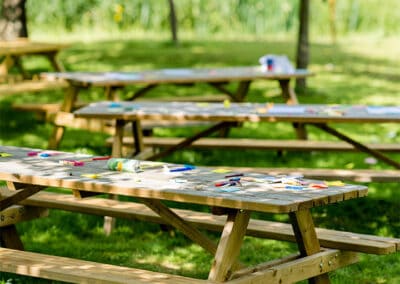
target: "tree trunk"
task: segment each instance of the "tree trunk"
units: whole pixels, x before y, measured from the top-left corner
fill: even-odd
[[[175,9],[174,1],[172,0],[168,0],[169,5],[170,9],[169,20],[170,18],[170,24],[172,36],[172,41],[176,44],[178,44],[177,24],[177,19]]]
[[[300,0],[299,17],[299,28],[297,49],[297,53],[296,64],[297,68],[302,69],[306,69],[308,65],[309,59],[309,38],[308,40],[309,34],[309,0]],[[306,86],[306,79],[296,79],[296,91],[300,93],[304,93]]]
[[[27,22],[26,17],[25,6],[26,0],[3,0],[2,9],[2,13],[0,21],[0,38],[4,40],[8,40],[13,39],[20,37],[28,37]]]
[[[329,8],[329,20],[330,24],[331,40],[333,44],[336,44],[337,31],[336,28],[336,0],[328,0]]]

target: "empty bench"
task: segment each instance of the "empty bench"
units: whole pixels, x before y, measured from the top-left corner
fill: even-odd
[[[25,80],[23,81],[14,83],[4,84],[0,84],[0,97],[5,96],[18,94],[26,92],[38,92],[65,88],[69,85],[63,81],[54,81],[32,80]]]
[[[305,151],[359,151],[353,146],[348,143],[339,141],[322,141],[300,140],[281,140],[237,138],[200,138],[192,143],[189,147],[191,148],[206,149],[236,149],[267,150]],[[144,146],[156,148],[163,148],[176,145],[184,140],[183,138],[175,137],[143,137]],[[400,144],[384,143],[375,143],[371,144],[365,145],[376,150],[386,152],[400,152]],[[134,141],[133,137],[124,137],[123,141],[123,145],[132,149]],[[113,140],[112,137],[106,140],[107,145],[111,145]]]
[[[135,284],[172,284],[195,283],[206,283],[206,281],[174,275],[113,265],[104,264],[88,261],[56,256],[51,256],[37,253],[22,251],[4,248],[0,248],[0,270],[5,272],[21,274],[27,276],[49,279],[74,283],[95,283],[102,284],[117,283],[126,284],[130,283]]]

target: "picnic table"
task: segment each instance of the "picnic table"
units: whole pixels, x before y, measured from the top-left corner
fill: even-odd
[[[64,68],[61,62],[58,61],[57,56],[60,51],[67,46],[64,44],[48,43],[44,42],[32,41],[28,39],[24,38],[20,38],[15,40],[3,41],[0,42],[0,59],[2,60],[0,66],[0,75],[5,76],[8,74],[10,69],[14,66],[18,68],[20,73],[25,79],[30,78],[27,72],[24,68],[21,59],[25,56],[44,56],[48,59],[55,71],[64,71]]]
[[[284,101],[291,104],[298,104],[298,99],[294,91],[290,86],[290,81],[299,78],[304,78],[313,75],[309,70],[299,69],[288,72],[282,72],[266,71],[264,67],[260,66],[239,66],[235,67],[195,68],[180,68],[152,70],[137,72],[57,72],[43,73],[41,77],[49,81],[66,80],[70,86],[69,90],[66,92],[63,103],[54,118],[62,121],[61,116],[66,121],[72,122],[71,113],[79,95],[80,90],[95,87],[103,87],[105,90],[106,98],[110,100],[116,100],[116,91],[127,86],[143,86],[129,97],[124,100],[130,101],[135,100],[143,96],[157,86],[165,84],[183,85],[184,86],[200,83],[208,84],[229,97],[232,102],[243,102],[248,94],[251,83],[257,80],[271,80],[278,81]],[[61,141],[64,131],[63,125],[57,125],[54,130],[49,142],[49,148],[56,149]],[[227,88],[228,83],[238,83],[236,90],[232,91]],[[299,138],[305,138],[306,135],[300,126],[297,131]],[[175,100],[172,96],[169,100]]]
[[[321,181],[307,180],[297,176],[271,176],[255,173],[244,174],[226,171],[221,168],[206,168],[173,164],[134,160],[106,160],[91,156],[62,152],[6,146],[0,146],[0,180],[6,181],[10,190],[0,198],[0,206],[2,214],[14,204],[41,204],[35,196],[48,187],[63,187],[74,191],[104,194],[116,194],[135,198],[152,210],[167,223],[175,227],[214,256],[214,260],[210,268],[208,281],[130,268],[14,250],[11,245],[0,248],[0,270],[30,276],[80,283],[216,283],[220,282],[235,283],[290,283],[312,278],[313,283],[329,283],[328,272],[358,261],[356,252],[359,244],[363,242],[359,237],[350,247],[348,242],[352,237],[337,238],[343,249],[321,248],[310,209],[365,196],[368,190],[365,186],[340,183],[329,184]],[[245,268],[238,260],[241,245],[251,220],[250,216],[252,211],[279,214],[288,214],[293,231],[288,234],[293,234],[299,250],[299,254]],[[198,204],[221,209],[228,216],[224,222],[220,239],[218,244],[211,240],[184,218],[178,215],[165,201],[171,201],[190,204]],[[0,231],[1,240],[13,238],[18,239],[16,230],[9,230],[15,225],[7,225],[7,230]],[[48,208],[52,208],[57,201],[56,197],[46,202]],[[119,205],[114,210],[122,212],[126,207]],[[334,240],[325,243],[329,246],[338,246]],[[71,162],[84,161],[84,165],[76,166]],[[396,244],[391,243],[391,252],[396,251]],[[366,242],[372,248],[373,240]],[[280,230],[275,228],[276,233],[271,235],[279,234]],[[79,206],[79,198],[74,205]],[[135,166],[129,169],[128,163]],[[114,208],[108,206],[109,212]]]
[[[62,64],[57,58],[58,53],[68,45],[63,44],[49,43],[44,42],[32,41],[26,38],[18,38],[20,39],[5,41],[0,41],[0,97],[18,94],[26,92],[40,92],[46,90],[52,90],[64,88],[68,85],[64,82],[56,81],[49,82],[49,81],[42,80],[35,74],[30,74],[24,67],[22,60],[24,56],[38,56],[47,58],[51,65],[55,71],[64,71],[64,68]],[[11,73],[10,70],[15,66],[18,73]]]
[[[374,149],[365,143],[360,142],[337,130],[334,126],[340,123],[400,123],[400,106],[374,106],[309,104],[295,105],[260,103],[232,103],[228,106],[221,103],[211,103],[203,104],[187,102],[143,102],[139,103],[131,102],[114,102],[106,101],[91,104],[78,110],[74,113],[77,118],[115,120],[115,133],[113,147],[113,156],[121,156],[124,128],[128,122],[132,122],[132,128],[135,144],[135,155],[139,155],[144,150],[143,136],[141,135],[140,122],[144,119],[149,119],[173,121],[207,121],[216,123],[210,127],[156,154],[146,157],[148,159],[157,159],[189,145],[195,141],[233,123],[244,122],[281,122],[300,123],[304,125],[311,125],[324,131],[351,145],[357,149],[370,155],[398,169],[400,168],[400,163],[380,151]]]

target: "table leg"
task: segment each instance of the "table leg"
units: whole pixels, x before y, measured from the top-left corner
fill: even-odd
[[[12,190],[16,190],[14,194],[10,196],[0,200],[0,211],[1,211],[23,200],[40,191],[44,189],[44,187],[43,186],[35,185],[28,185],[10,182],[7,182],[7,187]]]
[[[119,99],[118,96],[117,91],[123,87],[115,86],[108,86],[106,87],[105,88],[105,96],[106,100],[115,101],[117,101]]]
[[[3,76],[7,76],[9,72],[9,69],[14,65],[14,61],[11,55],[6,55],[2,61],[0,67],[0,75]]]
[[[31,76],[28,73],[24,68],[22,62],[21,57],[14,56],[14,64],[19,70],[19,71],[22,75],[24,79],[30,79]]]
[[[306,256],[314,254],[320,252],[320,246],[315,229],[313,221],[310,210],[306,209],[295,212],[289,213],[290,218],[295,236],[298,246],[300,252],[302,256]],[[322,274],[322,275],[309,279],[309,283],[317,284],[330,283],[328,274]]]
[[[171,225],[176,228],[183,233],[189,238],[193,241],[198,244],[207,251],[213,255],[217,252],[217,245],[210,239],[204,235],[196,228],[192,225],[188,223],[184,220],[178,215],[160,201],[156,199],[139,198],[140,201],[156,213],[165,220]]]
[[[124,129],[126,122],[123,120],[119,120],[118,118],[115,123],[115,131],[112,148],[112,156],[115,157],[122,157],[123,138],[124,134]]]
[[[311,123],[311,124],[328,133],[352,145],[357,149],[363,152],[367,153],[388,164],[398,169],[400,169],[400,163],[390,158],[378,151],[370,148],[358,142],[338,131],[330,127],[326,124],[320,123]]]
[[[231,122],[220,122],[204,130],[199,132],[191,137],[187,138],[183,141],[176,145],[170,147],[161,152],[157,153],[152,156],[147,158],[150,160],[158,159],[172,153],[173,152],[183,148],[189,145],[195,141],[201,138],[209,135],[213,133],[222,129],[224,129],[231,126]]]
[[[146,93],[151,90],[157,86],[159,85],[157,84],[150,84],[142,88],[137,91],[130,97],[126,98],[127,101],[132,101],[142,96]]]
[[[0,246],[13,249],[20,250],[24,250],[24,247],[22,242],[16,229],[15,225],[11,225],[4,227],[0,228]]]
[[[52,53],[47,53],[46,55],[49,60],[51,64],[54,69],[55,70],[59,72],[64,72],[65,70],[65,69],[62,63],[58,60],[57,56],[58,52],[50,52]]]
[[[209,274],[208,279],[213,281],[222,282],[228,280],[233,272],[235,263],[237,263],[237,259],[239,255],[241,246],[246,232],[250,217],[250,212],[241,210],[233,210],[228,213],[228,218],[223,230],[216,254]]]
[[[133,121],[132,122],[132,135],[133,133],[135,152],[134,150],[133,156],[135,156],[144,151],[143,135],[143,131],[142,129],[140,120],[135,120]]]
[[[80,88],[76,86],[70,85],[70,86],[66,91],[64,96],[64,100],[60,110],[60,112],[64,112],[71,113],[72,109],[75,104]],[[58,148],[64,134],[65,130],[65,126],[59,125],[54,125],[53,131],[52,134],[49,139],[48,148],[51,149],[56,149]]]
[[[16,183],[11,182],[7,182],[7,187],[12,190],[16,190],[15,194],[14,194],[6,198],[2,198],[0,193],[0,212],[26,198],[43,189],[45,187],[39,186],[34,186]],[[0,245],[4,247],[20,250],[24,250],[23,244],[16,229],[15,225],[8,225],[0,228]],[[27,187],[24,189],[22,188]]]
[[[8,225],[10,226],[1,227],[0,230],[0,246],[19,250],[24,250],[23,244],[20,238],[16,229],[15,225]],[[4,200],[1,195],[1,191],[0,193],[0,200],[2,201]],[[1,209],[0,212],[2,211]],[[2,217],[1,215],[0,218]]]
[[[122,157],[123,140],[124,132],[124,127],[126,123],[124,120],[116,120],[115,132],[114,137],[112,148],[112,156],[115,157]],[[109,216],[104,216],[104,220],[103,227],[104,233],[108,236],[110,235],[115,226],[116,220],[116,218]],[[107,198],[114,200],[118,200],[118,195],[113,194],[109,194]]]
[[[287,104],[292,105],[299,104],[297,96],[293,89],[290,86],[290,82],[289,78],[284,80],[279,80],[279,84],[281,89],[282,95],[286,103]],[[303,140],[307,140],[307,132],[305,128],[305,125],[300,123],[293,123],[293,127],[295,128],[296,134],[298,139]]]

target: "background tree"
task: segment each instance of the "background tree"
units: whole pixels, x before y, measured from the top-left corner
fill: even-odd
[[[306,69],[308,65],[309,61],[309,0],[301,0],[299,10],[299,27],[297,48],[296,61],[296,68]],[[296,91],[300,93],[304,92],[306,87],[306,79],[296,79]]]
[[[0,39],[12,39],[20,37],[28,37],[27,21],[26,16],[25,6],[26,0],[3,0],[2,5],[1,11],[0,28]]]
[[[171,31],[172,35],[172,39],[175,44],[179,43],[178,42],[177,25],[177,20],[175,7],[174,2],[173,0],[168,0],[170,11],[169,16]]]

